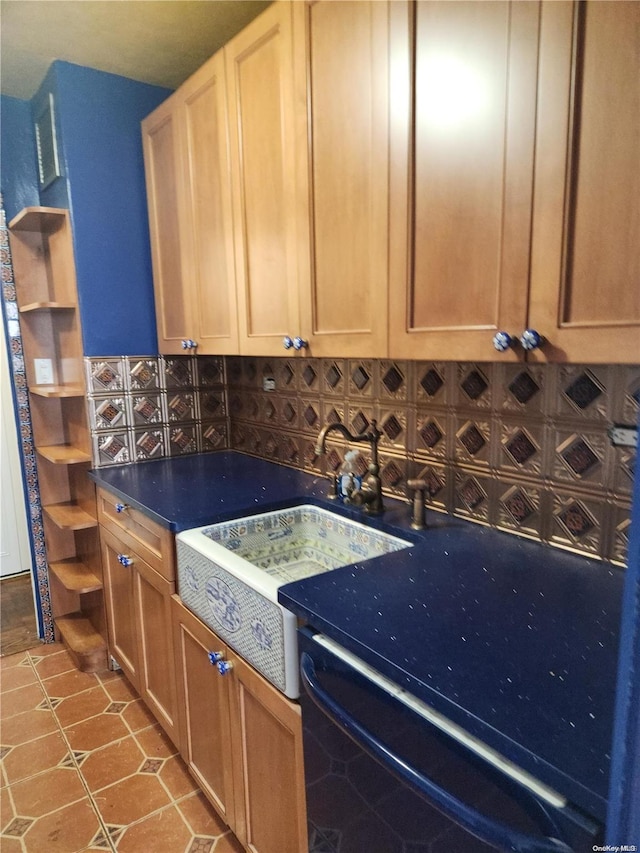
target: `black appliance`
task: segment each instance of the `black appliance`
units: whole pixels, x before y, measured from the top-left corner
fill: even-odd
[[[494,849],[522,853],[589,853],[603,840],[601,827],[555,792],[368,667],[334,642],[306,626],[298,630],[309,838],[309,853],[486,853]]]

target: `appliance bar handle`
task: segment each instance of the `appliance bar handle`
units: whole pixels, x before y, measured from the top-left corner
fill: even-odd
[[[301,654],[301,675],[304,686],[311,699],[330,720],[353,739],[370,755],[388,767],[413,789],[436,805],[439,810],[484,842],[515,853],[572,853],[571,848],[558,839],[550,837],[543,838],[526,835],[486,816],[457,798],[398,756],[333,698],[320,684],[316,676],[314,661],[306,651]]]

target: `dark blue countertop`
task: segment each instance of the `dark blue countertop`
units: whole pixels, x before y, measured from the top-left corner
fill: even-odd
[[[429,529],[419,534],[410,531],[408,505],[388,500],[383,520],[369,520],[374,526],[390,528],[417,543],[409,549],[284,586],[278,599],[293,612],[565,796],[592,816],[605,821],[617,661],[617,641],[624,572],[602,563],[436,513],[427,513]],[[327,480],[232,451],[95,470],[90,474],[96,482],[175,532],[227,519],[247,512],[272,510],[302,498],[321,504],[329,486]],[[363,521],[360,510],[340,509]]]
[[[265,511],[278,508],[292,496],[325,496],[327,489],[327,480],[322,477],[314,477],[297,470],[232,451],[225,451],[217,453],[196,454],[174,459],[164,459],[91,470],[88,475],[99,485],[144,512],[164,527],[176,532],[238,517],[238,513]]]

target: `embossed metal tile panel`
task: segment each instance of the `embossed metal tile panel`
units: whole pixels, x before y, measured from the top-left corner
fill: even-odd
[[[406,479],[418,476],[427,480],[430,505],[434,508],[561,547],[624,564],[636,451],[611,447],[606,433],[611,423],[635,423],[640,405],[640,366],[518,364],[338,359],[232,359],[227,372],[231,401],[238,390],[245,394],[231,412],[231,447],[332,476],[341,465],[346,447],[343,437],[330,435],[325,456],[315,457],[314,440],[324,423],[344,422],[353,432],[363,432],[375,417],[382,434],[380,441],[381,476],[385,493],[406,498]],[[276,379],[275,392],[262,391],[262,376],[268,374]],[[570,512],[560,496],[571,493],[577,506]],[[292,387],[300,394],[289,410],[285,402]],[[365,447],[358,445],[361,456],[366,460]],[[249,407],[246,394],[253,396]]]
[[[91,428],[94,465],[98,467],[227,448],[229,434],[225,363],[223,357],[207,356],[198,357],[186,356],[174,357],[124,356],[120,358],[86,358],[85,365],[88,388],[88,405]]]

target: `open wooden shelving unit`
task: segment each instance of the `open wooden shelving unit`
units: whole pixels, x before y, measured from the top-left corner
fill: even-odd
[[[50,590],[56,634],[66,644],[78,667],[86,672],[106,669],[108,665],[102,571],[99,542],[95,486],[85,474],[92,461],[90,432],[87,417],[82,341],[70,220],[67,209],[31,207],[20,212],[9,224],[27,382],[29,390],[49,573]],[[43,384],[36,381],[35,359],[50,359],[52,383]]]

